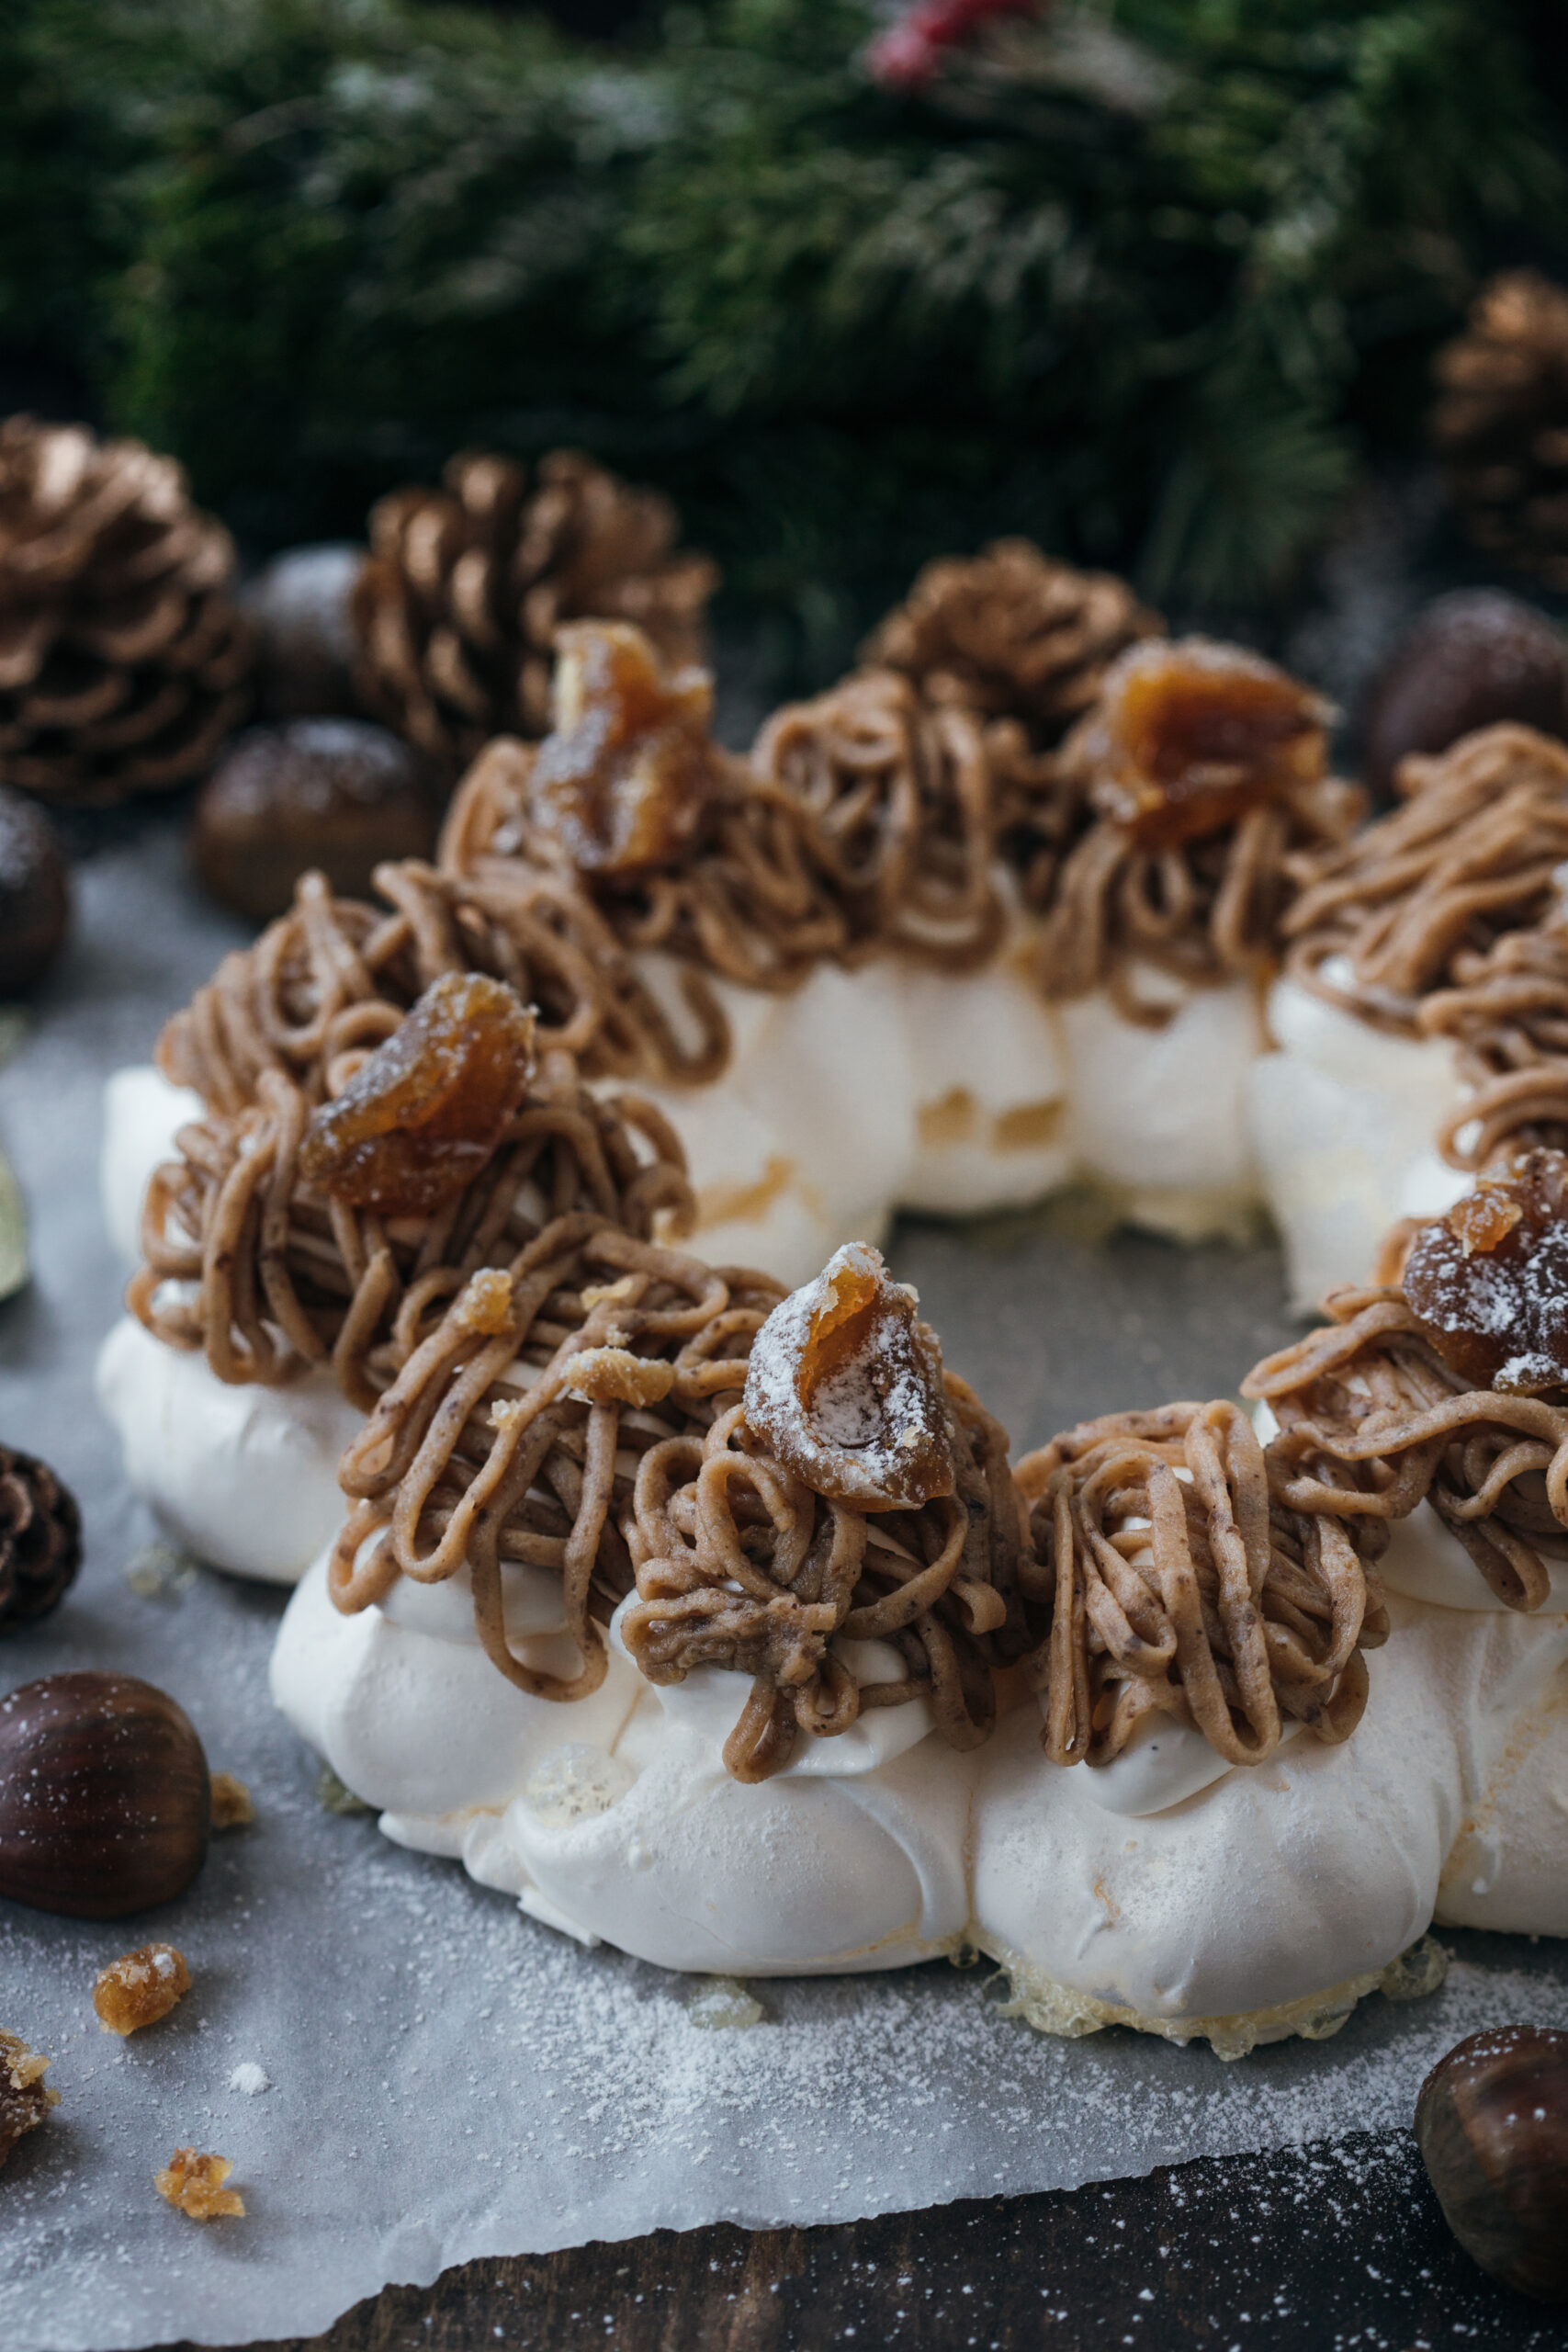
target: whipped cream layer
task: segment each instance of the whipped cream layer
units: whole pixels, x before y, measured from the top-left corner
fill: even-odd
[[[104,1129],[99,1165],[100,1200],[109,1238],[125,1263],[134,1268],[141,1260],[141,1231],[143,1201],[151,1177],[160,1164],[175,1156],[175,1137],[181,1126],[204,1117],[203,1099],[192,1090],[174,1085],[154,1064],[125,1066],[105,1082]]]
[[[1456,1536],[1446,1527],[1429,1502],[1425,1501],[1391,1529],[1387,1548],[1374,1569],[1377,1581],[1385,1589],[1440,1608],[1517,1616],[1495,1592]],[[1568,1558],[1546,1560],[1550,1580],[1548,1598],[1535,1619],[1568,1612]]]
[[[1472,1181],[1442,1161],[1434,1139],[1463,1098],[1448,1039],[1416,1040],[1385,1032],[1284,978],[1269,992],[1266,1017],[1274,1046],[1253,1068],[1247,1092],[1250,1134],[1269,1207],[1286,1246],[1292,1306],[1310,1314],[1335,1284],[1366,1281],[1381,1241],[1397,1218],[1439,1214],[1463,1194]],[[1324,969],[1331,984],[1346,985],[1349,974],[1331,961]]]
[[[730,1026],[731,1056],[720,1078],[701,1086],[637,1085],[671,1122],[686,1149],[697,1219],[686,1245],[716,1265],[755,1265],[794,1286],[809,1278],[845,1239],[882,1238],[913,1149],[912,1080],[908,1031],[893,967],[882,958],[852,974],[824,962],[795,991],[770,994],[719,980],[711,982]],[[669,958],[638,957],[640,973],[673,1012],[674,986]],[[614,1097],[619,1081],[596,1081],[594,1091]]]
[[[100,1351],[95,1379],[100,1405],[120,1437],[129,1483],[175,1542],[209,1565],[275,1583],[293,1584],[342,1522],[344,1505],[335,1475],[341,1453],[362,1424],[362,1415],[342,1396],[329,1374],[320,1371],[283,1389],[224,1384],[214,1375],[201,1354],[171,1349],[127,1316],[113,1327]]]
[[[901,956],[886,965],[905,1027],[913,1128],[897,1190],[898,1205],[915,1212],[957,1216],[1032,1204],[1071,1180],[1077,1164],[1069,1135],[1070,1072],[1059,1010],[1043,999],[1028,967],[1032,933],[1019,921],[1000,956],[976,974],[950,975]]]
[[[1265,1039],[1257,994],[1245,981],[1192,989],[1153,967],[1134,967],[1128,978],[1139,1001],[1169,1009],[1161,1025],[1130,1022],[1102,990],[1064,1003],[1057,1012],[1071,1078],[1068,1141],[1074,1172],[1109,1191],[1130,1222],[1187,1242],[1246,1230],[1259,1192],[1246,1106],[1248,1077]]]
[[[1292,2031],[1329,2032],[1433,1920],[1556,1934],[1568,1931],[1568,1633],[1563,1620],[1451,1611],[1392,1598],[1390,1642],[1368,1657],[1371,1693],[1361,1724],[1339,1747],[1297,1736],[1262,1765],[1221,1770],[1208,1786],[1156,1813],[1112,1813],[1094,1785],[1104,1775],[1047,1762],[1032,1715],[1010,1717],[980,1757],[975,1792],[974,1905],[978,1940],[1012,1967],[1024,2012],[1069,2031],[1119,2020],[1179,2038],[1200,2030],[1233,2051]]]
[[[1340,1747],[1292,1735],[1264,1766],[1232,1768],[1182,1726],[1158,1728],[1110,1768],[1055,1767],[1041,1751],[1037,1706],[1018,1705],[979,1751],[956,1755],[931,1731],[923,1703],[868,1712],[840,1740],[803,1740],[785,1772],[754,1788],[725,1774],[721,1747],[745,1697],[746,1677],[706,1668],[663,1690],[642,1682],[612,1631],[606,1679],[592,1699],[569,1707],[526,1697],[498,1674],[477,1644],[467,1585],[397,1586],[384,1605],[344,1619],[329,1601],[323,1560],[313,1567],[286,1612],[271,1667],[276,1702],[399,1842],[450,1857],[554,1927],[676,1970],[743,1974],[842,1972],[908,1964],[974,1942],[1005,1962],[1026,2017],[1071,2034],[1122,2021],[1178,2040],[1206,2033],[1228,2055],[1286,2034],[1332,2032],[1433,1922],[1568,1933],[1568,1616],[1435,1606],[1393,1595],[1390,1642],[1367,1659],[1372,1686],[1366,1715]],[[508,1570],[508,1635],[519,1655],[566,1671],[558,1593],[538,1571]],[[880,1645],[856,1645],[856,1672],[875,1679]]]
[[[380,1815],[383,1831],[402,1844],[460,1860],[478,1881],[515,1894],[525,1910],[564,1931],[677,1970],[749,1974],[831,1973],[909,1964],[953,1948],[966,1925],[967,1781],[931,1730],[922,1702],[872,1712],[837,1741],[803,1740],[787,1770],[758,1787],[740,1787],[724,1770],[721,1747],[746,1699],[748,1678],[705,1668],[668,1690],[644,1682],[612,1633],[606,1679],[591,1699],[567,1705],[528,1696],[498,1673],[477,1641],[468,1596],[455,1586],[418,1592],[419,1624],[407,1623],[401,1598],[345,1619],[330,1601],[323,1558],[313,1566],[286,1611],[270,1668],[274,1698],[299,1732]],[[522,1658],[564,1670],[559,1632],[509,1641]],[[902,1671],[897,1653],[886,1652],[886,1676]]]

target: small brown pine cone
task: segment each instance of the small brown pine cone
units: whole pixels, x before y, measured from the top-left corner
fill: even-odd
[[[412,486],[383,497],[370,517],[371,554],[355,586],[351,606],[359,643],[358,689],[367,707],[429,755],[448,777],[455,775],[498,733],[537,739],[548,730],[554,634],[560,623],[580,618],[632,620],[648,634],[670,666],[701,658],[706,605],[717,582],[716,569],[705,555],[675,549],[679,516],[662,494],[628,485],[582,455],[558,450],[541,460],[531,492],[524,467],[499,457],[465,452],[448,462],[441,492]]]
[[[39,1620],[53,1610],[75,1577],[82,1557],[80,1517],[76,1500],[45,1464],[17,1450],[0,1446],[0,1633]]]
[[[1450,497],[1475,546],[1557,589],[1568,588],[1568,290],[1530,268],[1502,273],[1486,283],[1472,308],[1467,331],[1438,352],[1434,365],[1439,393],[1431,422],[1432,437],[1443,463]]]
[[[183,469],[134,440],[98,441],[83,427],[42,425],[23,415],[0,423],[0,781],[55,800],[100,804],[181,785],[204,772],[247,705],[251,636],[228,594],[235,550],[224,526],[191,505]]]
[[[1160,616],[1140,606],[1128,584],[1111,574],[1083,572],[1048,557],[1026,538],[997,540],[975,559],[939,559],[921,570],[906,601],[885,617],[863,649],[863,661],[899,669],[915,680],[928,699],[1022,722],[1037,749],[1054,745],[1094,699],[1109,663],[1134,639],[1165,632]]]

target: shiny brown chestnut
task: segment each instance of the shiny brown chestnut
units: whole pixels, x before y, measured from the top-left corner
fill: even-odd
[[[0,1697],[0,1895],[41,1910],[98,1919],[123,1917],[174,1899],[192,1882],[205,1860],[209,1831],[210,1778],[201,1742],[182,1709],[165,1693],[140,1679],[111,1672],[85,1670],[48,1676]]]
[[[1479,2031],[1460,2043],[1428,2074],[1418,2097],[1414,2129],[1423,2160],[1450,2230],[1481,2267],[1511,2288],[1545,2302],[1568,2302],[1568,2032],[1527,2025]]]
[[[352,591],[369,552],[364,546],[334,542],[295,547],[273,558],[241,593],[240,601],[254,630],[256,697],[263,716],[271,718],[360,713],[353,675],[358,650],[351,609]]]
[[[1410,752],[1438,754],[1473,729],[1505,720],[1527,724],[1552,736],[1568,734],[1568,638],[1543,611],[1499,590],[1456,590],[1432,603],[1400,638],[1368,692],[1359,715],[1361,777],[1374,795],[1392,796],[1398,764]]]
[[[17,791],[0,786],[0,998],[28,990],[45,976],[62,945],[69,920],[69,887],[66,862],[54,831],[41,811]]]
[[[368,896],[375,867],[384,862],[432,854],[438,824],[438,805],[427,767],[418,752],[384,729],[349,718],[307,718],[243,732],[228,751],[198,796],[191,837],[192,857],[203,886],[217,900],[254,922],[267,922],[292,904],[295,881],[307,869],[320,869],[339,895]]]

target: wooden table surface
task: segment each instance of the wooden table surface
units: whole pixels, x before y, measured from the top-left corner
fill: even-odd
[[[754,2233],[728,2225],[580,2248],[548,2256],[479,2261],[446,2274],[434,2289],[390,2288],[312,2341],[311,2352],[477,2352],[495,2345],[552,2352],[820,2352],[832,2346],[1009,2352],[1037,2346],[1202,2347],[1226,2352],[1438,2352],[1438,2347],[1561,2347],[1568,2338],[1568,2314],[1522,2301],[1484,2278],[1449,2236],[1408,2134],[1368,2133],[1293,2153],[1162,2168],[1145,2178],[1042,2196],[954,2203],[919,2213],[807,2230]]]

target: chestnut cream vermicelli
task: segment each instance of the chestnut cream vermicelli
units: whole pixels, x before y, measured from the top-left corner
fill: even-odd
[[[1458,978],[1458,958],[1485,953],[1502,934],[1535,924],[1555,896],[1557,870],[1568,857],[1568,747],[1522,726],[1505,724],[1478,730],[1437,758],[1411,757],[1399,771],[1405,805],[1339,845],[1295,861],[1299,894],[1281,918],[1289,974],[1327,1001],[1397,1035],[1419,1033],[1422,998]]]
[[[1568,1408],[1541,1396],[1478,1389],[1444,1361],[1398,1287],[1336,1291],[1325,1305],[1332,1322],[1258,1364],[1244,1384],[1244,1394],[1267,1401],[1281,1426],[1269,1449],[1284,1504],[1296,1510],[1332,1513],[1360,1531],[1363,1548],[1376,1557],[1390,1527],[1426,1500],[1465,1549],[1494,1594],[1508,1608],[1527,1611],[1542,1606],[1550,1588],[1550,1560],[1568,1558]]]
[[[570,1057],[555,1048],[532,1064],[533,1024],[513,993],[487,984],[511,1005],[518,1067],[484,1127],[446,1140],[450,1165],[377,1191],[312,1161],[331,1116],[375,1088],[381,1066],[406,1047],[428,1008],[446,992],[472,994],[486,983],[443,975],[374,1055],[329,1066],[345,1091],[313,1105],[300,1082],[277,1067],[264,1069],[251,1107],[186,1125],[176,1137],[180,1155],[154,1171],[142,1213],[142,1263],[127,1292],[130,1308],[159,1340],[182,1350],[200,1349],[219,1379],[276,1385],[327,1363],[346,1397],[367,1411],[416,1346],[423,1328],[479,1267],[512,1264],[546,1227],[580,1212],[613,1221],[635,1238],[648,1236],[661,1213],[678,1232],[691,1221],[692,1203],[680,1142],[657,1108],[632,1093],[600,1101],[581,1084]],[[392,1078],[379,1139],[397,1141]],[[448,1103],[459,1122],[479,1116],[473,1104]]]
[[[879,1509],[835,1488],[832,1448],[811,1485],[750,1426],[746,1396],[756,1337],[784,1300],[767,1277],[695,1261],[585,1216],[546,1230],[510,1271],[477,1273],[404,1365],[342,1464],[341,1481],[355,1502],[335,1553],[330,1586],[338,1607],[353,1611],[384,1597],[397,1577],[439,1582],[468,1565],[480,1639],[502,1673],[534,1695],[570,1701],[596,1688],[604,1672],[604,1626],[617,1601],[637,1589],[623,1623],[626,1647],[649,1680],[667,1684],[715,1665],[750,1678],[724,1758],[735,1778],[759,1781],[786,1764],[799,1736],[836,1736],[866,1707],[928,1700],[937,1733],[961,1748],[986,1737],[995,1714],[991,1652],[1006,1628],[1019,1647],[1019,1514],[1008,1482],[1006,1439],[960,1381],[944,1383],[934,1432],[941,1491]],[[500,1596],[502,1561],[517,1559],[560,1573],[566,1620],[582,1661],[575,1677],[546,1676],[507,1649]],[[890,1644],[904,1669],[896,1679],[861,1680],[836,1637]]]
[[[1556,904],[1534,928],[1504,933],[1486,952],[1464,951],[1453,957],[1453,985],[1424,999],[1418,1012],[1423,1034],[1450,1038],[1465,1098],[1438,1131],[1438,1148],[1453,1167],[1478,1173],[1524,1149],[1568,1148],[1568,920]]]
[[[1255,1764],[1274,1751],[1287,1721],[1300,1723],[1322,1740],[1342,1741],[1359,1720],[1369,1687],[1361,1652],[1387,1638],[1387,1616],[1369,1589],[1362,1562],[1332,1505],[1291,1501],[1244,1412],[1224,1400],[1105,1416],[1065,1434],[1019,1464],[1018,1485],[1032,1505],[1032,1565],[1025,1570],[1025,1590],[1049,1611],[1049,1634],[1031,1662],[1045,1700],[1044,1750],[1056,1764],[1110,1763],[1155,1716],[1190,1725],[1230,1764]]]

